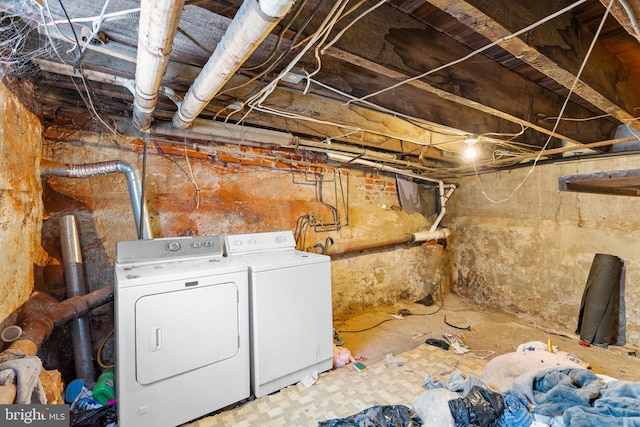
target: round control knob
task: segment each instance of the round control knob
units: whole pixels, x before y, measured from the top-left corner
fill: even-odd
[[[173,241],[169,243],[168,248],[170,251],[174,252],[178,251],[181,247],[180,243],[176,242],[177,241]]]
[[[286,237],[282,235],[278,235],[275,239],[276,243],[277,243],[281,244],[286,242]]]

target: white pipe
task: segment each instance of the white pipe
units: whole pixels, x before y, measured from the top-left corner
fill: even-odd
[[[141,0],[138,43],[133,115],[133,123],[139,130],[146,131],[151,124],[159,90],[164,76],[185,0]]]
[[[619,0],[620,3],[629,17],[630,23],[632,27],[636,33],[636,39],[640,41],[640,28],[638,19],[637,19],[634,11],[630,4],[625,0]]]
[[[174,126],[184,130],[200,113],[259,45],[270,33],[280,20],[290,9],[293,4],[293,0],[245,0],[239,9],[213,53],[188,91],[173,119]]]
[[[450,230],[446,228],[440,228],[442,229],[435,230],[423,231],[410,234],[410,243],[429,241],[436,240],[442,240],[448,238],[450,234]]]
[[[438,216],[432,225],[430,229],[432,232],[436,230],[440,222],[444,216],[446,212],[446,203],[456,188],[456,186],[452,184],[449,185],[449,190],[445,196],[444,191],[444,185],[440,185],[440,205],[441,209]]]

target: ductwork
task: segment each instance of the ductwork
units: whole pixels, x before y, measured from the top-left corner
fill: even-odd
[[[185,0],[142,0],[141,2],[135,83],[133,115],[133,123],[139,130],[146,131],[150,126],[163,76],[169,61],[169,57]]]
[[[174,126],[181,129],[187,128],[212,99],[258,46],[270,33],[277,24],[288,12],[293,4],[293,0],[245,0],[237,12],[218,45],[199,75],[191,86],[173,118]]]
[[[67,298],[86,295],[86,288],[84,277],[83,266],[76,220],[74,215],[67,215],[60,218],[61,249],[64,266],[64,273],[66,285]],[[81,316],[71,322],[71,330],[73,345],[74,362],[76,377],[90,380],[94,380],[94,374],[88,316]]]
[[[127,163],[122,161],[111,161],[88,164],[65,164],[43,159],[40,166],[41,175],[46,176],[56,176],[74,178],[84,178],[115,173],[122,173],[126,176],[130,199],[137,230],[138,238],[149,239],[153,238],[150,223],[146,201],[142,200],[141,182],[137,170]]]

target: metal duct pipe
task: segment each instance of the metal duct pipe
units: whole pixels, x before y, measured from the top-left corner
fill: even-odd
[[[270,33],[280,20],[289,11],[293,4],[293,0],[245,0],[239,9],[213,53],[188,91],[173,119],[174,126],[181,129],[186,128],[199,114],[258,46]]]
[[[123,173],[126,177],[138,238],[149,239],[153,238],[150,223],[146,201],[142,201],[140,177],[137,171],[134,167],[127,163],[119,160],[87,164],[65,164],[43,159],[40,166],[41,175],[50,176],[57,176],[73,178],[84,178],[115,173]],[[140,232],[142,226],[142,234]]]
[[[84,295],[86,293],[78,233],[75,216],[71,215],[67,215],[60,218],[60,227],[61,245],[67,294],[67,298]],[[77,378],[82,378],[90,380],[94,380],[94,374],[88,316],[83,316],[76,319],[71,322],[71,330],[73,343],[74,363]]]
[[[140,131],[146,131],[151,124],[159,90],[169,59],[170,54],[185,0],[142,0],[140,10],[139,32],[135,81],[133,123]]]

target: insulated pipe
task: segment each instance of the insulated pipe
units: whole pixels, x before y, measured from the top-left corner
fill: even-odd
[[[174,126],[181,129],[187,128],[212,99],[286,14],[293,5],[293,0],[244,0],[215,50],[188,91],[173,119]]]
[[[142,201],[140,179],[137,171],[134,167],[127,163],[119,160],[87,164],[65,164],[43,159],[40,166],[41,175],[50,176],[57,176],[75,178],[84,178],[115,173],[123,173],[126,177],[134,217],[136,224],[136,230],[138,238],[149,239],[153,238],[150,223],[146,201]],[[139,233],[142,225],[142,237]]]
[[[86,293],[78,233],[75,216],[71,215],[67,215],[60,218],[60,229],[61,245],[65,279],[66,283],[67,297],[83,296]],[[74,363],[77,378],[82,378],[93,380],[94,376],[89,325],[88,316],[82,316],[71,322],[71,330],[73,343]]]
[[[136,67],[133,115],[133,123],[140,131],[147,131],[151,124],[159,90],[164,76],[185,0],[142,0],[140,10],[139,32]]]

